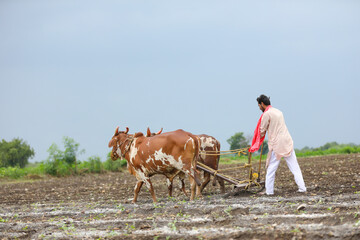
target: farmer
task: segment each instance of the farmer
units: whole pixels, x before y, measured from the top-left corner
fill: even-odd
[[[267,156],[266,165],[267,170],[266,175],[265,186],[266,190],[261,194],[274,195],[274,188],[275,174],[280,162],[281,157],[285,159],[288,167],[294,176],[296,184],[298,185],[298,192],[306,192],[306,189],[302,174],[296,156],[293,146],[293,141],[287,129],[283,115],[281,111],[271,106],[270,98],[264,95],[260,95],[257,99],[258,105],[260,109],[263,113],[260,118],[254,133],[252,144],[249,150],[250,152],[254,152],[259,149],[265,138],[266,132],[268,132],[268,140],[269,152]]]

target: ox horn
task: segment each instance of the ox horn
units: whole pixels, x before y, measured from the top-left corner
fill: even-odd
[[[148,126],[147,130],[147,134],[146,137],[150,137],[151,136],[151,132]]]
[[[118,133],[119,127],[118,125],[115,131],[115,134],[113,135],[117,135]]]
[[[127,127],[126,126],[126,131],[123,133],[127,134],[129,132],[129,128]]]
[[[155,134],[157,135],[161,134],[161,133],[163,130],[163,128],[160,128],[162,129]]]

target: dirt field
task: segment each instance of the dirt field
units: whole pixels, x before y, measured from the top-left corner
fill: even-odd
[[[130,204],[136,180],[128,172],[78,176],[65,178],[52,178],[13,183],[0,182],[0,239],[163,239],[331,239],[360,239],[360,155],[340,155],[298,159],[308,188],[308,193],[296,193],[297,188],[292,176],[284,161],[279,165],[275,185],[275,196],[261,196],[253,192],[234,191],[232,185],[226,185],[227,194],[220,194],[219,186],[208,185],[204,192],[204,198],[190,202],[178,189],[174,189],[174,198],[167,197],[167,190],[164,176],[156,176],[152,178],[159,203],[153,204],[149,193],[144,186],[139,196],[137,204]]]

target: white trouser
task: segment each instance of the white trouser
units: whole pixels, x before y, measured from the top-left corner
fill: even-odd
[[[287,163],[287,165],[290,170],[294,176],[295,181],[298,186],[298,191],[301,192],[306,192],[306,189],[301,170],[297,161],[296,155],[294,151],[294,149],[289,157],[284,157]],[[270,195],[274,194],[274,190],[275,174],[280,163],[280,160],[277,160],[274,152],[272,152],[272,154],[270,158],[269,165],[267,169],[266,178],[265,182],[266,194]]]

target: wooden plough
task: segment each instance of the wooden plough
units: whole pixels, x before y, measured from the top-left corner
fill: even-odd
[[[265,183],[264,181],[260,181],[261,161],[263,148],[263,144],[261,147],[261,151],[259,163],[258,171],[255,170],[252,164],[252,153],[247,151],[250,148],[245,148],[233,150],[225,151],[203,151],[199,154],[210,155],[227,155],[236,153],[240,156],[242,154],[248,154],[248,162],[243,165],[239,167],[216,170],[211,168],[200,162],[197,162],[197,169],[199,169],[209,173],[214,176],[222,179],[232,184],[234,184],[234,188],[243,189],[248,190],[250,187],[255,186],[260,188],[264,187]],[[225,175],[223,172],[227,170],[232,170],[240,168],[248,169],[248,175],[247,179],[242,180],[238,178],[231,176]]]

